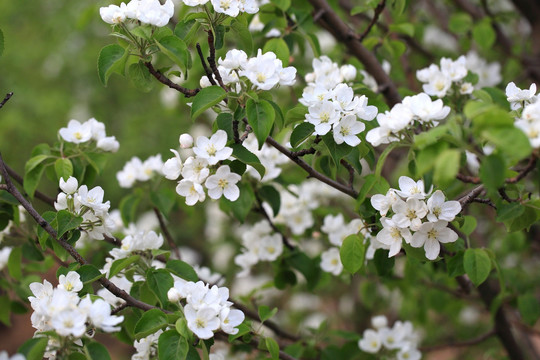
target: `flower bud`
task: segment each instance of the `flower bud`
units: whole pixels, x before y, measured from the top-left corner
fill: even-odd
[[[62,191],[67,194],[74,194],[77,190],[78,186],[78,182],[76,178],[70,176],[66,182],[63,178],[60,178],[60,181],[59,185]]]
[[[170,288],[167,294],[168,298],[169,301],[175,303],[175,302],[179,302],[182,297],[178,290],[174,287],[173,287],[171,288]]]
[[[343,65],[340,69],[341,76],[342,76],[345,81],[351,81],[355,79],[356,77],[357,72],[355,67],[353,65],[347,64],[349,65]]]
[[[193,145],[193,137],[189,134],[185,133],[181,135],[180,135],[179,139],[180,147],[184,149],[189,148],[191,148]]]

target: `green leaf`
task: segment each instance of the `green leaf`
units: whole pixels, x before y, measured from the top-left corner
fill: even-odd
[[[273,186],[269,185],[265,185],[258,189],[257,193],[260,195],[261,199],[265,201],[269,204],[272,209],[273,215],[276,216],[279,212],[281,203],[280,194]]]
[[[475,217],[473,216],[467,215],[463,217],[463,221],[461,224],[456,221],[453,222],[453,223],[459,231],[463,233],[468,236],[475,230],[477,225],[477,221]]]
[[[44,164],[39,164],[31,170],[25,173],[23,181],[23,186],[24,190],[32,200],[40,180],[45,169]]]
[[[244,163],[253,167],[260,175],[262,179],[266,171],[265,167],[261,163],[258,157],[247,149],[241,144],[233,144],[231,146],[233,150],[232,156]]]
[[[183,39],[184,39],[186,43],[190,43],[189,42],[191,38],[198,28],[198,24],[195,19],[190,19],[192,20],[187,20],[179,21],[175,27],[174,32],[174,33],[178,38]]]
[[[51,158],[51,156],[46,154],[42,154],[33,157],[28,160],[25,165],[25,173],[27,173],[33,170],[46,160],[46,159]]]
[[[288,66],[289,62],[290,52],[289,48],[286,43],[282,38],[272,38],[266,42],[263,49],[263,53],[270,52],[268,51],[275,53],[277,58],[281,60],[284,67]]]
[[[228,139],[233,139],[234,137],[233,124],[233,115],[230,113],[223,112],[218,115],[215,122],[215,125],[217,125],[217,129],[214,130],[220,129],[226,131]]]
[[[314,125],[310,123],[306,122],[303,122],[296,126],[293,130],[290,137],[290,142],[292,147],[295,148],[299,145],[310,136],[311,136],[314,131]]]
[[[533,224],[537,221],[539,214],[537,210],[528,206],[525,206],[525,209],[521,216],[514,218],[509,224],[507,221],[506,225],[509,232],[522,231],[520,230],[526,229],[528,230],[532,224]]]
[[[150,40],[152,37],[152,29],[151,25],[147,24],[143,24],[143,25],[138,26],[130,30],[131,34],[132,34],[138,37],[146,40]]]
[[[105,274],[100,272],[95,266],[90,264],[85,264],[87,265],[82,265],[76,272],[80,275],[80,279],[83,283],[84,284],[91,283],[98,280],[100,278],[105,276]]]
[[[188,281],[197,282],[199,279],[195,271],[192,266],[187,263],[180,260],[169,260],[166,264],[166,268],[179,277],[183,279]]]
[[[135,221],[135,218],[138,205],[141,199],[141,197],[136,193],[128,195],[121,200],[119,208],[121,212],[121,216],[125,226]]]
[[[154,85],[153,79],[147,67],[140,61],[139,62],[131,64],[128,69],[128,75],[131,82],[136,89],[143,92],[147,92],[151,91]]]
[[[231,24],[231,29],[235,39],[238,43],[240,48],[246,52],[248,56],[252,53],[253,47],[253,41],[251,33],[246,25],[239,21],[233,21]]]
[[[26,360],[42,360],[45,351],[48,343],[48,337],[38,337],[27,340],[18,350],[18,352],[25,356]]]
[[[206,110],[222,101],[227,95],[224,89],[219,86],[210,86],[200,90],[194,98],[191,108],[191,117],[193,121],[197,118]]]
[[[279,360],[279,353],[280,351],[279,346],[275,340],[269,337],[268,337],[266,338],[265,339],[265,345],[271,356],[272,360]]]
[[[505,178],[505,174],[506,166],[504,161],[499,155],[493,154],[484,158],[482,161],[479,172],[480,178],[485,186],[487,190],[495,191],[504,185]]]
[[[156,43],[163,54],[165,54],[168,58],[174,62],[184,71],[186,71],[188,62],[189,53],[185,42],[176,36],[167,36],[156,42]]]
[[[75,216],[67,210],[60,210],[57,214],[57,227],[58,237],[62,237],[66,232],[73,230],[79,227],[83,221],[82,217]]]
[[[491,270],[491,260],[489,256],[484,249],[476,249],[470,248],[466,250],[464,255],[463,264],[465,271],[475,286],[478,286],[484,282],[488,277]]]
[[[291,5],[291,0],[271,0],[271,2],[284,12],[288,10]]]
[[[380,177],[386,159],[392,150],[399,146],[399,142],[393,142],[387,146],[381,155],[380,155],[376,165],[375,174],[376,176]]]
[[[158,343],[158,355],[159,360],[182,360],[186,359],[189,349],[189,345],[186,339],[179,334],[176,330],[169,330],[164,332],[159,336]]]
[[[22,248],[20,247],[14,247],[11,252],[9,256],[7,266],[8,264],[8,269],[10,276],[14,278],[16,280],[21,280],[22,278],[21,264],[22,262]]]
[[[253,191],[250,185],[242,183],[239,183],[238,185],[240,189],[240,197],[236,201],[232,202],[224,197],[220,198],[220,208],[230,210],[235,217],[241,222],[244,222],[245,218],[251,211],[253,205],[255,201],[255,196]]]
[[[484,129],[491,129],[501,127],[508,128],[514,126],[514,119],[508,112],[508,111],[497,105],[493,104],[488,104],[476,101],[469,101],[465,106],[464,110],[467,117],[472,119],[473,128],[477,133],[481,133]]]
[[[108,80],[111,74],[115,72],[123,75],[125,70],[125,66],[129,55],[129,51],[128,51],[121,46],[117,44],[108,45],[101,49],[98,59],[98,73],[101,83],[105,86],[107,86]]]
[[[414,36],[415,29],[413,24],[409,23],[402,23],[398,24],[391,24],[389,25],[389,29],[393,32],[395,32],[407,35],[411,37]]]
[[[473,24],[473,20],[469,14],[463,13],[457,13],[451,15],[449,21],[449,25],[448,23],[449,28],[452,33],[461,34],[466,34],[471,28]]]
[[[459,170],[460,165],[460,161],[461,155],[459,150],[455,149],[449,149],[444,151],[439,155],[435,164],[434,175],[434,182],[437,186],[441,188],[445,188],[449,186],[454,180]]]
[[[49,237],[49,235],[42,227],[38,227],[37,230],[38,240],[41,246],[41,249],[44,250],[46,249],[46,242]],[[56,217],[57,213],[53,211],[49,211],[42,214],[43,219],[52,226],[54,227],[56,223]]]
[[[355,6],[351,9],[350,15],[353,16],[373,9],[378,5],[379,1],[377,0],[364,0],[366,1],[362,1],[361,5]]]
[[[258,313],[260,321],[263,322],[271,318],[277,313],[278,309],[276,308],[270,309],[268,306],[264,305],[260,305],[258,309]]]
[[[259,149],[260,150],[264,144],[266,139],[270,134],[274,123],[275,115],[275,110],[271,104],[264,100],[257,102],[252,99],[248,99],[246,106],[246,113],[248,122],[252,129],[258,141]]]
[[[136,262],[140,259],[140,255],[133,255],[131,256],[126,258],[122,258],[114,261],[111,265],[111,267],[109,271],[109,279],[116,275],[130,265]]]
[[[340,144],[336,144],[332,133],[328,133],[322,137],[323,141],[329,151],[329,154],[332,158],[336,167],[340,167],[340,160],[352,151],[352,147],[344,143]]]
[[[0,322],[4,324],[9,327],[11,326],[11,320],[10,322],[11,312],[10,305],[11,301],[7,295],[2,295],[4,296],[0,296]]]
[[[450,257],[447,261],[447,266],[448,276],[453,277],[455,277],[460,276],[465,274],[464,261],[464,252],[462,251],[458,251],[454,256]]]
[[[174,206],[176,202],[177,195],[173,190],[163,188],[156,191],[150,191],[150,198],[153,205],[158,208],[163,215],[168,218],[170,212]]]
[[[529,140],[523,131],[515,127],[501,127],[499,128],[489,128],[482,132],[482,137],[491,143],[495,144],[497,148],[510,158],[515,160],[519,160],[528,157],[532,150]]]
[[[70,160],[66,158],[59,158],[55,161],[54,168],[55,166],[55,171],[58,179],[62,178],[66,181],[73,173],[73,166]]]
[[[321,273],[321,269],[319,263],[319,261],[311,258],[302,252],[296,251],[290,256],[286,259],[288,265],[301,272],[307,281],[307,289],[312,290],[316,287],[320,279]]]
[[[359,235],[350,235],[345,238],[340,249],[340,256],[343,266],[349,273],[354,274],[360,270],[363,265],[365,257],[365,246],[363,243],[363,241]]]
[[[481,49],[485,50],[489,50],[493,45],[496,39],[496,35],[489,18],[485,18],[482,20],[473,27],[472,35],[476,43]]]
[[[86,345],[87,352],[89,355],[89,360],[109,360],[111,359],[108,351],[106,347],[103,345],[97,342],[92,342],[87,344]]]
[[[167,317],[161,310],[157,309],[152,309],[145,312],[136,324],[134,330],[134,335],[137,340],[145,337],[152,334],[168,325],[168,321]]]
[[[379,177],[373,174],[368,174],[364,179],[364,183],[361,188],[357,199],[357,205],[360,205],[365,201],[366,197],[370,191],[375,185],[379,180]]]
[[[297,104],[296,106],[289,110],[287,112],[285,116],[285,124],[283,125],[287,126],[293,123],[306,120],[305,119],[306,114],[308,110],[308,108],[307,107],[301,104]]]
[[[509,221],[521,216],[525,210],[524,206],[517,202],[511,202],[513,203],[503,204],[497,205],[497,216],[496,221],[501,222]]]
[[[433,128],[426,132],[422,132],[414,136],[414,147],[421,150],[435,143],[448,131],[448,127],[446,125],[442,125]]]
[[[174,286],[174,281],[171,275],[167,270],[163,269],[151,269],[147,271],[146,276],[147,283],[149,287],[159,300],[162,306],[165,306],[168,302],[168,298],[167,294],[168,290]]]
[[[540,303],[536,296],[532,293],[529,293],[518,296],[518,308],[524,322],[530,326],[533,326],[540,317]]]
[[[381,276],[388,276],[392,275],[395,263],[395,257],[388,257],[389,250],[377,249],[374,255],[373,259],[377,272]]]
[[[216,50],[220,50],[223,46],[224,42],[225,31],[225,27],[224,26],[220,24],[215,27],[214,41],[214,45]]]

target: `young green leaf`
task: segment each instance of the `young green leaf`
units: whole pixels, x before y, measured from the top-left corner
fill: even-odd
[[[189,345],[186,339],[179,334],[176,330],[169,330],[164,332],[159,336],[158,343],[158,356],[159,360],[182,360],[186,359],[189,349]]]
[[[246,106],[246,112],[248,123],[252,128],[258,142],[260,150],[264,144],[266,139],[270,134],[274,123],[275,115],[275,110],[271,104],[264,100],[257,102],[252,99],[248,99]]]
[[[358,235],[350,235],[345,238],[340,249],[340,256],[343,266],[349,273],[354,274],[359,271],[362,266],[364,262],[365,254],[365,246],[360,236]]]
[[[126,62],[129,55],[129,51],[128,51],[121,46],[116,44],[108,45],[101,49],[98,59],[98,73],[101,83],[105,86],[107,86],[108,80],[111,74],[115,72],[123,75],[124,74]]]
[[[288,66],[289,63],[290,51],[286,43],[283,39],[279,38],[272,38],[264,44],[263,53],[270,52],[268,51],[275,53],[277,58],[282,61],[284,67]]]
[[[73,167],[72,163],[69,159],[65,158],[59,158],[55,161],[54,168],[55,166],[55,171],[58,179],[62,178],[66,181],[73,173]]]
[[[151,91],[154,85],[154,81],[147,67],[140,61],[130,65],[128,69],[128,75],[131,82],[136,89],[143,92],[147,92]]]
[[[168,322],[167,316],[159,309],[150,309],[144,313],[135,326],[134,331],[135,339],[140,339],[145,337],[167,326]]]
[[[170,270],[173,274],[185,280],[190,281],[197,282],[199,279],[195,271],[192,266],[180,260],[169,260],[166,264],[166,269]]]
[[[147,283],[149,287],[159,300],[163,307],[168,303],[168,298],[167,294],[168,290],[174,286],[174,281],[171,275],[167,270],[163,269],[149,269],[146,273],[146,277]]]
[[[482,249],[476,249],[470,248],[466,250],[464,255],[463,264],[465,271],[475,286],[478,286],[484,282],[488,277],[491,270],[491,260],[488,254]]]
[[[200,90],[194,98],[191,108],[191,117],[193,121],[202,114],[206,110],[222,101],[227,95],[224,89],[218,86],[210,86]]]
[[[176,36],[167,36],[156,42],[156,43],[163,54],[165,54],[168,58],[174,62],[184,71],[186,71],[188,62],[189,62],[188,57],[190,56],[186,45],[183,40],[182,40]]]
[[[306,122],[303,122],[296,126],[293,130],[290,137],[290,142],[292,147],[295,148],[299,145],[305,140],[313,133],[314,129],[314,125],[310,123]]]

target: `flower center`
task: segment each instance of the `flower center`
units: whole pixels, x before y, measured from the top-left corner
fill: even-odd
[[[228,181],[225,179],[219,179],[218,182],[218,186],[222,189],[223,189],[228,185]]]

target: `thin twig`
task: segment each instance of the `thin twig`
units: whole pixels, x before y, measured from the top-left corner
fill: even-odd
[[[262,204],[262,201],[256,193],[256,197],[258,204],[258,211],[262,214],[274,231],[281,235],[282,241],[285,246],[291,250],[295,249],[295,246],[291,244],[289,240],[285,234],[274,224],[267,212],[264,208]]]
[[[359,196],[357,191],[326,176],[320,173],[313,168],[302,159],[297,156],[291,151],[286,148],[270,136],[266,138],[266,143],[272,146],[285,155],[290,159],[297,164],[307,172],[311,177],[315,178],[340,191],[356,199]]]
[[[149,71],[158,81],[167,86],[178,91],[183,94],[188,98],[196,95],[200,90],[199,88],[193,89],[188,89],[184,87],[173,82],[158,70],[154,68],[151,62],[145,62],[144,64],[148,69]]]
[[[513,199],[508,196],[504,188],[500,188],[499,190],[498,188],[498,192],[504,200],[510,203],[513,202],[517,202],[521,201],[521,198]]]
[[[472,339],[459,342],[450,342],[450,343],[431,346],[420,347],[419,350],[423,352],[430,352],[447,348],[466,347],[476,345],[488,339],[496,334],[495,328],[488,332]]]
[[[360,42],[364,40],[370,32],[373,27],[377,22],[381,14],[384,9],[386,4],[386,0],[382,0],[377,6],[374,10],[374,15],[371,21],[368,26],[365,30],[359,37],[358,39]]]
[[[212,85],[217,85],[210,69],[207,65],[199,43],[197,43],[196,46],[199,57],[202,65],[207,77]]]
[[[218,70],[215,58],[215,52],[214,35],[211,29],[207,31],[208,35],[208,39],[209,51],[210,55],[207,59],[210,67],[211,68],[213,73],[214,73],[215,78],[221,87],[226,91],[228,91],[228,89],[223,82],[221,75]]]
[[[351,189],[353,189],[354,178],[355,176],[355,171],[352,165],[348,163],[345,159],[341,159],[340,162],[340,164],[344,166],[348,171],[349,173],[349,177],[348,184]]]
[[[471,201],[474,202],[485,204],[495,209],[497,209],[496,205],[489,199],[477,198],[475,198]]]
[[[459,173],[456,176],[457,179],[465,183],[480,184],[481,182],[480,178],[466,175]]]
[[[155,207],[153,209],[159,222],[161,230],[163,233],[167,241],[170,248],[175,254],[177,258],[177,259],[181,259],[180,252],[179,248],[178,247],[175,243],[173,238],[168,229],[164,219],[159,209]]]
[[[537,156],[536,154],[532,154],[526,167],[519,172],[516,176],[512,178],[506,179],[506,183],[510,183],[511,184],[519,182],[522,179],[530,172],[534,169],[536,164]]]
[[[463,196],[459,199],[458,200],[463,209],[466,205],[470,203],[484,191],[484,187],[483,185],[479,185],[468,193]]]
[[[13,92],[9,92],[11,93],[6,94],[5,98],[0,103],[0,109],[6,104],[13,95]]]

